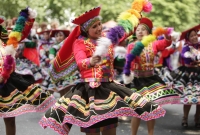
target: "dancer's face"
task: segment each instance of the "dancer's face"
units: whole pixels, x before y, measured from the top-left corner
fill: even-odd
[[[189,42],[193,44],[199,43],[198,42],[198,36],[196,31],[192,31],[189,36]]]
[[[136,32],[136,36],[138,41],[141,41],[144,35],[145,36],[149,35],[149,33],[144,25],[141,24],[137,27]]]
[[[55,36],[57,43],[58,43],[62,42],[65,38],[65,36],[63,32],[58,32]]]
[[[101,37],[102,29],[102,25],[101,21],[97,21],[92,25],[91,26],[88,30],[88,37],[92,39],[99,39],[97,38]]]
[[[48,32],[44,32],[43,36],[44,40],[49,40],[50,37]]]

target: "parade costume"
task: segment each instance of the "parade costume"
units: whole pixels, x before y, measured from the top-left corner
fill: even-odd
[[[6,118],[9,117],[14,117],[25,113],[32,112],[42,112],[47,110],[51,105],[55,103],[55,98],[41,89],[40,86],[34,84],[35,80],[34,80],[33,76],[27,75],[23,76],[16,73],[15,70],[15,54],[16,50],[15,50],[18,46],[18,42],[19,42],[25,38],[29,33],[31,28],[34,21],[34,14],[30,11],[33,11],[29,8],[26,8],[20,12],[20,16],[18,18],[16,22],[16,24],[12,31],[6,39],[6,36],[5,31],[2,31],[3,27],[1,26],[1,35],[5,35],[4,36],[3,40],[7,40],[7,43],[3,43],[1,39],[0,42],[1,61],[0,74],[0,98],[1,96],[0,103],[0,117]]]
[[[200,26],[200,25],[198,25],[194,27],[183,32],[180,38],[180,40],[186,39],[184,45],[182,46],[182,50],[180,55],[181,59],[180,63],[181,61],[182,66],[181,66],[172,72],[171,73],[166,81],[166,83],[168,83],[173,82],[172,87],[174,89],[180,94],[180,103],[185,104],[200,104],[200,88],[199,84],[200,80],[199,74],[200,70],[199,63],[198,61],[200,60],[200,51],[199,53],[200,42],[196,43],[198,44],[193,44],[189,42],[188,38],[189,33],[194,30],[195,31],[197,31]]]
[[[80,73],[78,71],[72,74],[72,75],[67,77],[62,80],[58,81],[59,82],[53,83],[54,82],[50,79],[52,78],[49,78],[49,82],[50,80],[51,82],[48,86],[47,90],[54,91],[54,92],[58,92],[65,89],[66,88],[72,85],[74,85],[79,82],[80,77]],[[59,51],[63,44],[63,41],[59,43],[58,42],[52,46],[49,50],[49,57],[47,57],[51,60],[49,61],[53,61],[56,56],[57,52]],[[65,38],[67,38],[70,33],[70,31],[66,30],[51,30],[50,35],[50,37],[54,37],[55,39],[56,34],[60,33],[64,34]]]
[[[52,82],[48,72],[50,66],[49,51],[50,49],[53,45],[55,43],[50,36],[50,34],[51,30],[47,30],[43,31],[39,33],[38,34],[38,35],[42,35],[46,34],[48,35],[48,39],[44,39],[44,35],[43,38],[39,40],[38,46],[39,58],[40,63],[40,67],[42,71],[43,78],[43,82],[41,83],[41,87],[46,90],[48,90],[49,86],[52,85]]]
[[[123,76],[123,68],[125,64],[126,60],[126,51],[127,51],[125,47],[120,46],[116,46],[114,49],[114,65],[113,63],[114,67],[115,71],[114,70],[115,76],[114,74],[115,79],[113,80],[119,81],[117,82],[123,83],[122,74]]]
[[[35,81],[38,83],[42,82],[43,78],[42,71],[40,67],[39,66],[39,55],[37,51],[36,42],[31,41],[26,39],[24,42],[24,40],[20,42],[18,47],[17,50],[16,63],[15,72],[22,75],[31,75],[33,76]]]
[[[55,81],[61,79],[64,75],[68,75],[78,68],[80,72],[82,82],[73,87],[72,90],[67,93],[61,98],[58,101],[50,110],[46,112],[45,116],[41,119],[40,123],[42,127],[49,127],[53,129],[61,135],[67,135],[69,132],[72,125],[80,126],[83,132],[90,133],[98,132],[117,127],[117,116],[131,116],[138,117],[145,120],[155,119],[165,115],[165,111],[156,104],[151,102],[129,89],[119,84],[114,82],[114,72],[113,63],[114,59],[113,52],[113,45],[123,40],[120,39],[126,38],[127,32],[132,32],[126,26],[136,27],[138,19],[134,14],[138,15],[139,13],[133,9],[135,14],[128,12],[129,18],[132,22],[127,20],[127,16],[123,16],[124,18],[120,20],[131,25],[121,25],[114,28],[109,32],[116,31],[118,32],[114,34],[108,33],[104,34],[99,40],[94,40],[81,35],[81,31],[87,31],[92,25],[94,23],[100,20],[98,16],[100,11],[100,6],[87,12],[74,20],[73,23],[78,25],[71,33],[65,41],[54,62],[51,72],[52,77]],[[98,65],[92,66],[90,64],[90,60],[93,55],[97,55],[102,56],[102,61]],[[74,51],[67,56],[67,51],[71,52],[72,50]],[[117,40],[112,40],[110,37]],[[105,49],[103,51],[99,48]],[[135,21],[131,20],[135,18]]]
[[[134,43],[128,45],[127,52],[128,52],[127,56],[127,60],[124,69],[124,73],[128,76],[133,76],[130,78],[124,77],[124,84],[130,84],[126,86],[131,87],[133,91],[137,92],[160,105],[174,103],[178,103],[179,101],[179,97],[176,91],[167,87],[167,86],[161,78],[157,75],[156,75],[154,71],[155,67],[154,61],[155,63],[155,57],[158,52],[163,52],[162,55],[163,57],[171,51],[164,51],[167,47],[171,45],[171,41],[167,40],[168,39],[164,39],[162,40],[154,41],[144,48],[140,56],[135,56],[135,51],[134,53],[133,48],[139,44],[144,41],[137,41]],[[146,18],[142,18],[139,23],[143,25],[148,29],[150,34],[153,27],[153,25],[150,19]],[[156,33],[161,33],[165,34],[170,31],[169,30],[165,30],[161,28],[157,28],[153,33],[153,35],[157,35]],[[151,34],[141,39],[143,40],[149,36],[153,36]],[[160,60],[158,61],[162,63],[162,56]],[[133,83],[133,89],[132,87],[131,83],[132,85]]]

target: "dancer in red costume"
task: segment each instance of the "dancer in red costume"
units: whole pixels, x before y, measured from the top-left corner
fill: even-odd
[[[53,129],[61,135],[67,135],[69,132],[72,125],[76,125],[81,127],[81,131],[86,133],[88,135],[100,135],[100,131],[104,135],[115,135],[118,121],[117,116],[132,116],[140,118],[144,120],[149,120],[158,118],[164,115],[165,111],[157,104],[148,100],[137,93],[135,93],[131,90],[114,81],[114,69],[113,64],[114,60],[113,49],[113,45],[117,44],[129,35],[138,22],[138,18],[135,16],[140,13],[135,10],[135,14],[131,12],[125,12],[121,14],[119,24],[115,27],[108,31],[108,33],[102,33],[102,26],[99,14],[101,8],[97,7],[76,18],[73,22],[78,25],[71,33],[65,41],[54,62],[51,73],[52,76],[55,81],[61,79],[67,75],[78,69],[80,72],[82,82],[73,87],[72,90],[67,93],[50,109],[46,112],[45,116],[41,119],[40,123],[43,128],[48,127]],[[133,19],[131,23],[123,14],[130,14],[130,20]]]
[[[128,54],[127,56],[127,60],[124,69],[125,76],[124,77],[124,83],[135,92],[139,93],[145,97],[161,105],[175,103],[179,103],[179,97],[178,93],[174,90],[173,89],[169,89],[165,83],[159,76],[154,74],[155,64],[154,66],[155,57],[158,52],[162,52],[162,56],[168,55],[170,51],[165,51],[166,47],[170,46],[172,42],[170,35],[171,28],[166,30],[162,28],[158,28],[152,33],[153,24],[151,20],[148,18],[143,17],[145,18],[141,18],[140,22],[135,31],[137,39],[136,41],[128,45],[127,50]],[[136,56],[135,53],[134,48],[139,44],[146,38],[151,37],[151,34],[155,35],[157,30],[157,33],[161,33],[165,34],[165,39],[152,42],[141,52],[140,56]],[[140,119],[135,117],[133,117],[131,122],[132,128],[132,135],[136,135],[140,124]],[[148,135],[152,135],[154,134],[154,130],[155,120],[149,120],[151,121],[147,121],[148,133]]]
[[[17,20],[15,26],[8,37],[5,29],[0,25],[1,34],[0,37],[0,48],[1,56],[0,54],[1,59],[0,74],[0,117],[4,118],[5,125],[6,129],[6,135],[15,135],[16,131],[15,122],[15,117],[22,114],[32,112],[42,112],[49,108],[55,101],[54,97],[51,96],[40,88],[40,86],[34,84],[35,82],[33,76],[26,75],[22,76],[18,74],[14,71],[15,69],[15,54],[16,50],[15,50],[18,46],[18,42],[24,39],[29,33],[31,28],[34,21],[34,17],[35,15],[32,9],[26,8],[20,12],[20,15]],[[0,23],[4,22],[3,18],[0,18]]]

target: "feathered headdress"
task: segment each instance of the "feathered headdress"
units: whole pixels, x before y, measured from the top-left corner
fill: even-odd
[[[132,4],[131,8],[123,12],[119,15],[117,23],[118,23],[118,25],[112,28],[106,33],[106,37],[104,37],[100,38],[97,42],[97,47],[95,52],[94,55],[99,55],[101,56],[107,53],[105,50],[112,44],[114,45],[119,43],[123,40],[129,36],[133,33],[135,27],[139,24],[139,20],[141,17],[141,13],[142,11],[146,12],[150,12],[152,9],[152,4],[147,0],[134,0]],[[103,48],[105,49],[100,49]]]
[[[0,77],[1,82],[0,83],[6,83],[7,79],[11,76],[10,75],[13,71],[15,67],[15,60],[14,62],[15,56],[16,50],[15,50],[18,46],[18,42],[20,41],[22,36],[22,32],[23,32],[26,21],[30,18],[31,19],[35,17],[36,16],[36,12],[29,8],[25,8],[27,9],[21,10],[20,15],[17,20],[15,26],[11,32],[8,38],[7,44],[6,45],[1,42],[0,45],[0,49],[2,56],[1,55],[2,62],[2,66],[0,68],[1,68]]]
[[[132,8],[121,13],[118,18],[118,24],[116,27],[112,28],[107,32],[106,37],[104,37],[100,38],[97,42],[97,46],[94,55],[98,55],[102,56],[103,54],[107,53],[109,45],[116,44],[117,44],[130,35],[134,29],[135,26],[137,26],[141,17],[140,13],[143,11],[146,12],[150,12],[152,8],[152,7],[151,3],[147,0],[135,0],[132,4]],[[73,43],[77,38],[80,34],[80,25],[81,25],[87,21],[99,15],[100,10],[101,8],[100,7],[96,7],[86,12],[74,20],[72,22],[78,25],[70,34],[67,39],[63,42],[63,46],[62,47],[57,54],[57,55],[50,69],[50,75],[52,78],[52,80],[56,82],[72,74],[77,68],[77,66],[74,57],[72,53],[72,45]]]

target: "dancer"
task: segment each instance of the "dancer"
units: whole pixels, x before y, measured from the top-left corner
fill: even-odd
[[[53,83],[53,82],[49,76],[49,81],[51,82],[48,87],[47,90],[48,90],[51,92],[49,93],[58,92],[60,93],[60,97],[62,96],[70,90],[71,88],[72,87],[77,83],[80,78],[80,74],[78,71],[72,75],[65,78],[64,78],[58,82],[57,83]],[[59,51],[63,44],[64,39],[66,39],[70,33],[70,31],[68,30],[56,29],[58,30],[52,30],[50,33],[50,37],[55,38],[55,43],[56,41],[55,45],[52,46],[49,50],[49,56],[48,58],[50,59],[50,63],[53,63],[54,58],[55,58],[58,51]]]
[[[76,18],[73,23],[78,25],[71,33],[64,43],[55,60],[51,73],[56,81],[78,68],[80,72],[82,82],[73,87],[72,90],[67,93],[50,109],[46,112],[45,116],[41,119],[40,123],[42,127],[49,127],[53,129],[61,135],[67,135],[69,132],[72,125],[76,125],[81,127],[81,131],[86,133],[88,135],[100,135],[100,131],[104,135],[115,135],[118,120],[117,116],[134,116],[146,120],[155,119],[164,115],[165,111],[156,104],[150,101],[120,84],[114,82],[113,77],[114,72],[113,65],[114,58],[113,53],[113,45],[123,40],[130,31],[126,26],[131,26],[131,29],[138,23],[138,19],[135,14],[139,15],[139,11],[132,15],[130,12],[123,12],[130,15],[128,19],[135,18],[134,22],[127,21],[125,17],[120,21],[129,23],[129,25],[123,25],[122,23],[111,30],[106,34],[103,35],[107,37],[102,37],[102,26],[99,15],[101,7],[97,7]],[[117,35],[118,39],[112,37]],[[121,16],[118,18],[122,18],[122,14]],[[56,72],[55,69],[59,69]]]
[[[17,20],[15,26],[8,37],[5,29],[0,25],[0,32],[1,32],[0,39],[1,62],[0,83],[0,117],[4,118],[5,125],[6,129],[6,135],[15,135],[16,131],[15,121],[15,117],[22,114],[30,112],[42,112],[47,110],[51,105],[55,103],[55,100],[53,96],[50,96],[50,94],[43,91],[39,86],[34,84],[35,81],[33,77],[29,75],[23,76],[20,75],[15,72],[15,50],[18,46],[18,42],[24,39],[29,33],[35,18],[35,12],[29,8],[25,8],[27,9],[21,10],[20,15]],[[0,24],[4,21],[3,18],[0,18]],[[6,42],[7,40],[7,44],[5,44]]]
[[[152,30],[153,26],[152,21],[148,18],[143,17],[145,18],[141,18],[140,22],[135,31],[137,39],[137,41],[133,43],[128,45],[127,51],[128,55],[127,56],[127,60],[124,69],[124,82],[126,86],[130,88],[134,91],[139,93],[145,97],[161,105],[165,104],[178,103],[179,99],[179,97],[177,93],[172,89],[168,89],[164,82],[162,80],[159,76],[154,74],[154,59],[156,54],[160,51],[162,52],[165,48],[171,45],[171,39],[169,35],[169,34],[171,30],[169,29],[165,30],[161,28],[157,28],[157,33],[161,33],[165,34],[165,39],[161,40],[155,41],[147,46],[142,52],[140,56],[135,56],[135,53],[133,49],[134,49],[136,45],[140,44],[145,36],[148,38],[148,36],[151,37]],[[131,124],[132,130],[132,135],[136,135],[140,124],[140,118],[133,117],[132,120]],[[147,121],[148,133],[148,135],[153,135],[154,131],[155,120],[149,120],[151,121]],[[156,31],[152,34],[156,34]],[[132,88],[132,83],[134,87]],[[134,60],[132,59],[135,58]]]
[[[199,85],[200,79],[199,75],[200,69],[199,65],[200,57],[200,43],[198,40],[198,36],[197,32],[200,27],[200,23],[199,25],[193,27],[187,30],[182,32],[180,39],[181,40],[185,40],[185,42],[183,46],[182,45],[181,58],[181,62],[182,66],[181,66],[173,72],[169,78],[169,81],[174,81],[173,82],[173,88],[179,92],[181,99],[180,97],[180,101],[183,105],[184,103],[183,109],[183,113],[182,126],[184,127],[188,127],[188,117],[190,109],[192,104],[196,104],[196,112],[194,116],[195,127],[199,128],[200,126],[200,120],[199,122],[200,116],[200,105],[197,104],[200,104],[200,89]]]

